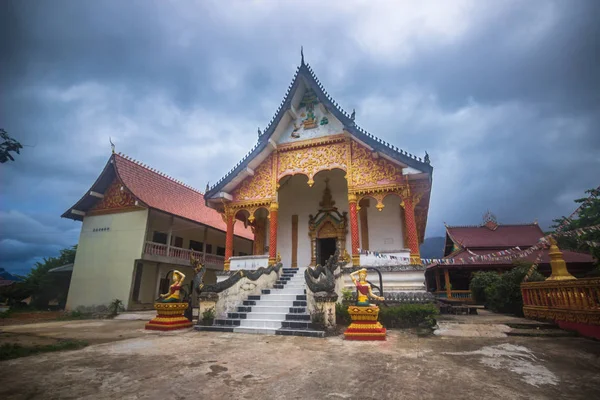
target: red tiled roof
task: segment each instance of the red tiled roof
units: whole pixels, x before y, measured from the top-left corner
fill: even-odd
[[[492,230],[485,226],[447,227],[447,232],[451,239],[460,246],[464,248],[497,248],[501,249],[519,246],[534,246],[544,234],[538,224],[528,224],[526,225],[498,225],[496,229]]]
[[[135,161],[118,154],[113,155],[117,173],[122,182],[135,196],[149,207],[221,230],[226,232],[226,225],[221,216],[217,211],[206,206],[203,194],[188,186]],[[250,228],[245,228],[240,223],[234,225],[234,233],[238,236],[253,240],[253,234]]]

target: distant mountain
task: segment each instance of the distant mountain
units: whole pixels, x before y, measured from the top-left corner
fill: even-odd
[[[443,257],[445,241],[445,237],[430,237],[426,238],[420,247],[421,258],[441,258]]]

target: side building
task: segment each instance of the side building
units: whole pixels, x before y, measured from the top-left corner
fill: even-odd
[[[161,280],[171,269],[180,269],[186,276],[185,284],[191,282],[193,271],[189,261],[191,254],[204,260],[209,270],[205,277],[206,281],[216,280],[216,272],[224,268],[226,225],[220,214],[206,205],[203,194],[145,165],[121,154],[112,154],[106,165],[95,182],[82,198],[65,212],[61,217],[83,222],[66,305],[66,309],[74,309],[79,306],[106,305],[115,299],[121,299],[128,310],[152,308],[153,300],[158,296]],[[238,225],[232,240],[233,251],[238,257],[253,253],[253,234],[250,228]]]
[[[476,256],[486,255],[517,248],[524,251],[534,247],[545,234],[537,223],[523,224],[498,224],[494,216],[488,212],[480,226],[446,226],[446,237],[444,253],[444,259],[452,260],[447,263],[435,263],[428,265],[426,272],[428,290],[433,292],[437,298],[450,298],[459,301],[471,301],[469,286],[474,273],[481,271],[494,271],[502,273],[515,267],[515,263],[521,262],[532,263],[539,259],[537,270],[545,276],[550,276],[551,272],[549,250],[545,248],[537,251],[533,251],[522,258],[513,260],[484,259]],[[566,250],[561,250],[570,273],[577,277],[582,277],[593,268],[594,260],[590,255]]]

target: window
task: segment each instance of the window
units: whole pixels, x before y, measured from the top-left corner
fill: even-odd
[[[217,246],[216,254],[220,256],[225,256],[225,248],[223,247]]]
[[[167,244],[167,234],[162,232],[154,231],[153,233],[153,237],[152,241],[156,243],[165,244]]]
[[[211,244],[207,244],[206,247],[206,253],[208,254],[212,254],[212,246]]]
[[[198,241],[190,240],[189,247],[189,249],[196,251],[202,252],[203,248],[203,243]]]
[[[172,240],[172,246],[176,247],[183,248],[183,238],[181,237],[173,237]]]
[[[239,254],[237,255],[242,256],[247,256],[248,254],[244,252],[239,252]]]

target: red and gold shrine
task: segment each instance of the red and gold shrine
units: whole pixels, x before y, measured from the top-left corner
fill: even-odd
[[[379,340],[386,340],[386,329],[378,321],[379,306],[350,306],[348,310],[353,321],[344,333],[345,340],[360,340],[364,341]]]
[[[145,329],[150,330],[154,330],[167,331],[188,328],[192,326],[192,322],[183,315],[188,306],[188,303],[155,303],[154,306],[157,311],[157,316],[145,325]]]

